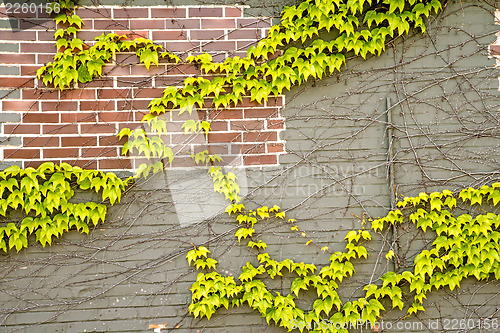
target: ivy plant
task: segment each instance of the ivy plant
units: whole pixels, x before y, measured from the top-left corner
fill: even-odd
[[[351,301],[343,301],[338,294],[339,283],[356,273],[353,260],[368,259],[368,252],[364,245],[372,239],[371,232],[365,228],[349,231],[345,237],[347,244],[344,251],[331,254],[328,263],[321,266],[286,259],[278,262],[267,252],[262,252],[268,245],[256,237],[255,224],[269,218],[285,219],[285,213],[277,206],[247,210],[240,201],[232,201],[225,211],[242,226],[235,233],[238,242],[246,241],[247,247],[254,249],[258,263],[256,267],[249,262],[241,268],[241,273],[235,282],[233,277],[220,274],[216,269],[217,261],[209,256],[210,250],[203,246],[195,247],[186,255],[189,265],[193,264],[197,270],[201,270],[191,288],[192,298],[189,310],[194,316],[209,319],[220,308],[238,307],[245,305],[258,312],[269,323],[290,330],[297,328],[307,328],[314,332],[348,332],[348,327],[355,327],[359,322],[375,324],[385,309],[381,301],[388,299],[392,308],[404,309],[409,316],[425,309],[424,302],[429,291],[447,288],[453,290],[459,286],[462,280],[469,277],[479,280],[500,279],[500,215],[486,211],[473,217],[469,214],[454,215],[458,201],[465,206],[479,206],[485,204],[492,208],[497,207],[500,200],[500,183],[495,183],[491,186],[484,186],[479,189],[467,188],[455,195],[449,190],[427,194],[422,192],[416,197],[406,197],[397,203],[398,209],[391,211],[385,216],[371,221],[372,232],[379,232],[391,225],[396,225],[406,222],[414,224],[422,232],[434,232],[436,236],[430,247],[417,254],[414,260],[412,269],[397,273],[390,270],[381,277],[379,281],[365,286],[363,296]],[[267,281],[283,276],[283,272],[296,276],[290,284],[290,294],[285,295],[269,290]],[[304,310],[296,306],[295,300],[306,290],[315,290],[317,295],[310,309]],[[226,177],[219,168],[213,167],[209,170],[214,183]],[[305,235],[298,227],[293,219],[288,219],[292,229]],[[235,186],[228,198],[238,197],[239,191]],[[386,256],[387,260],[396,260],[391,249]],[[232,189],[233,176],[228,178],[226,188]],[[403,289],[408,289],[412,295],[403,295]],[[403,300],[413,298],[413,303],[407,304]],[[322,247],[321,251],[327,251],[328,247]],[[305,245],[312,244],[310,239]]]
[[[57,165],[51,162],[45,162],[36,169],[32,168],[21,169],[17,166],[10,167],[0,173],[0,215],[7,219],[14,217],[13,212],[19,212],[26,215],[19,223],[10,222],[0,228],[0,249],[6,252],[10,249],[14,248],[18,251],[28,246],[28,239],[32,234],[36,235],[36,239],[42,246],[51,245],[53,239],[58,237],[73,228],[82,233],[89,234],[89,227],[105,220],[107,207],[103,202],[115,203],[120,201],[122,194],[130,179],[122,180],[113,173],[106,173],[95,170],[85,170],[65,163]],[[75,189],[92,191],[101,195],[102,202],[73,203],[69,202],[75,193]]]

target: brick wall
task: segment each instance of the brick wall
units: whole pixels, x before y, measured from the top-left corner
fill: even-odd
[[[184,78],[201,73],[193,65],[162,63],[149,69],[137,64],[138,60],[134,53],[118,53],[113,62],[104,67],[103,78],[62,92],[45,87],[35,77],[36,69],[51,60],[56,50],[54,39],[55,23],[39,14],[37,19],[28,14],[14,19],[7,17],[3,5],[0,10],[0,94],[2,98],[0,118],[0,157],[3,161],[3,167],[14,164],[24,167],[37,166],[45,161],[66,162],[86,168],[111,169],[135,169],[141,161],[132,157],[120,157],[122,142],[115,135],[124,127],[136,128],[145,125],[140,122],[151,99],[160,96],[167,85],[182,85]],[[247,48],[266,35],[272,19],[244,17],[243,7],[224,6],[164,7],[106,7],[78,8],[77,13],[86,23],[78,37],[90,45],[95,37],[105,32],[115,32],[133,37],[146,37],[185,59],[188,55],[209,52],[217,62],[229,56],[244,56]],[[183,135],[180,128],[187,115],[179,116],[175,111],[164,115],[168,123],[169,135],[163,139],[173,147],[177,157],[174,166],[189,166],[192,162],[188,155],[206,149],[222,155],[226,161],[238,165],[256,165],[277,164],[279,155],[285,151],[279,132],[284,129],[284,122],[280,115],[283,98],[279,97],[260,105],[245,98],[238,107],[225,110],[214,110],[209,108],[193,112],[193,118],[211,119],[213,131],[207,137]]]

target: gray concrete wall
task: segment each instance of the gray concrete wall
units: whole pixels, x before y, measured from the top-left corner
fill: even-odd
[[[275,259],[290,258],[322,265],[327,263],[328,255],[305,243],[309,238],[333,251],[342,249],[345,245],[342,240],[347,231],[361,228],[360,216],[376,217],[385,215],[391,205],[391,191],[412,196],[421,191],[448,188],[454,190],[498,181],[499,152],[498,81],[493,59],[488,58],[488,45],[494,41],[493,8],[482,2],[449,2],[444,14],[431,18],[427,34],[400,38],[382,56],[362,61],[354,59],[340,74],[295,89],[288,94],[283,114],[287,119],[284,137],[288,154],[281,157],[281,167],[240,169],[239,178],[246,181],[246,207],[276,204],[287,210],[287,216],[296,219],[308,237],[304,238],[279,221],[271,221],[257,225],[258,236],[268,243],[268,249]],[[279,328],[267,327],[264,319],[246,307],[219,311],[210,321],[194,319],[186,310],[190,301],[189,289],[197,274],[187,263],[185,256],[192,244],[208,246],[219,263],[221,273],[238,276],[246,261],[256,262],[256,254],[243,246],[233,237],[238,225],[220,211],[205,220],[206,212],[219,209],[203,184],[209,179],[200,172],[175,170],[136,185],[124,197],[122,203],[109,209],[109,218],[88,236],[70,232],[45,249],[36,244],[20,252],[0,256],[0,332],[150,332],[148,324],[168,323],[168,332],[280,332]],[[436,292],[426,301],[427,311],[418,317],[405,318],[405,322],[422,322],[428,326],[428,319],[440,319],[439,329],[424,327],[413,331],[443,332],[444,318],[453,319],[495,317],[500,300],[497,281],[465,281],[460,290]],[[383,256],[389,249],[378,235],[368,246],[370,259],[355,263],[358,274],[344,283],[340,290],[344,300],[359,294],[359,288],[393,267]],[[409,269],[415,249],[403,241],[413,235],[401,234],[399,254],[405,261],[400,269]],[[269,283],[282,293],[288,293],[292,279],[286,277]],[[186,193],[205,193],[208,199],[192,202]],[[188,177],[196,183],[187,190],[173,184],[182,183]],[[401,318],[404,313],[393,311],[384,315],[384,320]],[[393,127],[391,139],[387,137],[388,113]],[[389,163],[394,173],[393,183],[387,175]],[[433,235],[415,235],[418,241],[429,239]],[[312,305],[307,299],[298,303],[305,309]],[[88,200],[82,193],[75,200]],[[392,163],[386,162],[392,152]]]

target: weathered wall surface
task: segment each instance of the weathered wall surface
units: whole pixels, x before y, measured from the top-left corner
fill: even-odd
[[[427,34],[401,38],[380,57],[362,61],[353,59],[340,74],[293,90],[286,97],[287,104],[280,112],[286,120],[286,129],[280,134],[288,152],[279,158],[280,165],[239,169],[238,174],[248,207],[277,204],[288,211],[287,215],[296,219],[307,237],[303,237],[279,221],[258,225],[259,236],[268,243],[270,253],[277,259],[289,258],[314,263],[319,267],[327,263],[328,255],[314,246],[304,246],[310,238],[320,247],[327,245],[332,252],[344,248],[342,240],[348,230],[360,228],[362,215],[374,217],[385,215],[391,205],[391,193],[412,195],[424,190],[477,186],[498,181],[499,158],[498,77],[494,59],[488,57],[488,45],[495,41],[494,9],[483,2],[449,3],[443,14],[431,19]],[[68,233],[49,248],[34,245],[18,254],[10,253],[1,257],[0,330],[7,332],[148,332],[147,325],[167,322],[169,331],[190,332],[281,332],[276,327],[267,327],[264,319],[247,308],[221,310],[209,321],[195,319],[186,312],[190,299],[189,287],[198,274],[186,265],[185,255],[192,244],[208,246],[219,263],[221,273],[238,276],[247,260],[256,263],[255,253],[240,245],[233,236],[238,226],[222,213],[222,204],[211,194],[210,179],[200,170],[169,170],[144,183],[139,183],[126,194],[121,204],[110,208],[108,221],[92,231],[90,236]],[[403,321],[422,323],[422,328],[403,329],[409,332],[442,332],[447,319],[497,318],[498,283],[494,281],[466,281],[459,290],[435,292],[427,301],[427,312]],[[379,278],[381,273],[396,268],[383,257],[392,244],[400,260],[398,269],[408,269],[419,246],[424,247],[431,235],[414,234],[401,228],[394,238],[377,238],[367,245],[371,255],[366,262],[355,262],[358,274],[341,286],[343,300],[356,295],[364,285]],[[269,282],[277,292],[288,293],[293,278]],[[401,318],[403,314],[396,310],[384,316],[384,320]],[[439,319],[438,327],[429,326],[429,319]],[[312,305],[306,300],[297,302],[305,309]],[[77,200],[89,199],[82,193]],[[411,237],[420,240],[409,245]]]

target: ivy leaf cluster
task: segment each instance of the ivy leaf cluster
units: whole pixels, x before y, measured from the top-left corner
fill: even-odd
[[[437,234],[430,249],[424,250],[415,257],[412,271],[406,271],[401,274],[388,273],[382,278],[386,292],[404,282],[409,284],[410,289],[414,294],[414,301],[408,310],[409,314],[424,310],[423,303],[428,293],[432,290],[446,287],[452,290],[460,286],[462,280],[469,277],[473,277],[479,281],[491,278],[500,279],[500,255],[499,251],[500,231],[500,215],[486,211],[473,217],[467,213],[456,216],[451,212],[458,204],[473,207],[487,206],[496,207],[500,201],[500,183],[495,183],[490,186],[484,186],[479,189],[472,188],[464,189],[455,196],[449,189],[441,192],[421,193],[416,197],[406,197],[397,204],[403,211],[411,209],[409,213],[403,213],[399,210],[389,213],[386,217],[372,221],[372,229],[381,230],[384,226],[408,221],[424,232],[431,230]],[[398,286],[396,295],[393,290],[389,296],[398,295],[397,301],[400,305],[400,290]]]
[[[46,86],[53,86],[61,90],[74,87],[79,83],[86,83],[102,76],[103,66],[112,60],[116,52],[125,52],[135,51],[140,61],[149,69],[152,63],[157,65],[162,58],[176,63],[181,60],[176,55],[161,51],[161,45],[154,44],[151,40],[144,38],[129,39],[126,35],[120,35],[112,33],[102,34],[95,39],[94,45],[88,45],[76,36],[84,24],[83,20],[74,12],[75,3],[67,0],[56,0],[62,10],[54,19],[57,25],[66,27],[57,29],[54,35],[58,51],[55,55],[53,61],[38,69],[37,76]]]
[[[75,189],[90,190],[101,195],[102,201],[108,201],[112,204],[119,202],[129,180],[122,180],[113,173],[105,173],[94,170],[84,170],[65,163],[57,165],[51,162],[45,162],[36,169],[32,168],[21,169],[17,166],[12,166],[0,173],[0,214],[6,220],[14,220],[11,214],[16,211],[26,215],[22,220],[13,222],[4,222],[0,228],[0,249],[6,252],[15,247],[18,252],[23,248],[28,246],[29,235],[36,235],[36,239],[42,246],[51,245],[53,239],[74,228],[82,233],[89,233],[89,226],[94,226],[105,220],[107,209],[106,204],[93,202],[79,203],[73,203],[69,201],[74,195]]]
[[[500,279],[500,255],[499,251],[500,231],[500,215],[492,213],[483,213],[473,217],[466,213],[456,217],[451,213],[459,205],[472,206],[488,205],[494,208],[500,201],[500,183],[495,183],[490,186],[484,186],[479,189],[467,188],[456,194],[448,190],[430,193],[421,193],[415,197],[406,197],[397,203],[398,209],[392,210],[385,217],[371,220],[371,230],[380,232],[389,225],[396,225],[406,222],[412,223],[423,232],[432,230],[437,235],[430,248],[423,250],[415,257],[412,269],[398,273],[389,271],[380,277],[379,282],[366,285],[364,296],[352,301],[343,301],[338,294],[339,283],[356,273],[353,260],[368,259],[368,251],[363,244],[372,240],[371,232],[364,228],[348,232],[344,239],[347,243],[343,252],[338,251],[330,255],[329,263],[321,267],[288,259],[277,261],[266,252],[267,244],[256,238],[255,224],[270,218],[285,219],[286,215],[278,206],[263,206],[254,210],[247,210],[243,203],[230,201],[239,192],[230,186],[225,190],[232,194],[221,191],[231,203],[226,209],[229,216],[234,216],[240,227],[235,233],[238,242],[247,241],[247,247],[257,251],[257,266],[247,261],[236,281],[230,276],[224,276],[217,272],[214,259],[208,258],[209,250],[204,247],[195,248],[187,253],[188,263],[194,262],[197,270],[211,269],[210,273],[199,273],[191,289],[193,295],[189,310],[194,316],[209,319],[223,305],[227,310],[229,301],[233,307],[247,305],[262,315],[268,323],[291,330],[296,323],[304,323],[300,327],[308,327],[314,332],[348,332],[345,328],[360,321],[375,323],[386,309],[382,304],[383,299],[389,299],[393,308],[404,309],[410,315],[424,310],[424,300],[430,291],[446,287],[452,290],[460,286],[460,282],[470,276],[482,281],[491,278]],[[269,289],[265,281],[283,277],[284,273],[297,275],[290,284],[290,294],[282,295]],[[296,306],[295,301],[303,291],[315,290],[317,295],[309,310],[304,310]],[[209,171],[215,183],[226,179],[221,168],[213,167]],[[403,291],[406,285],[414,302],[405,305]],[[321,326],[325,319],[338,325],[334,328]],[[301,232],[293,219],[288,219],[292,230]],[[391,249],[386,256],[386,260],[394,260],[395,252]],[[236,182],[235,177],[231,174],[226,183]]]

